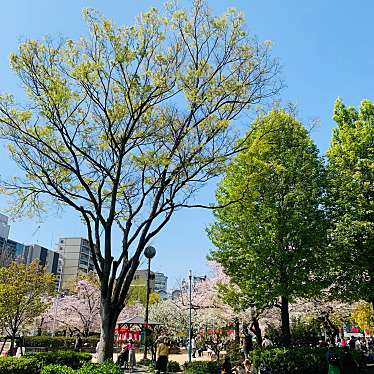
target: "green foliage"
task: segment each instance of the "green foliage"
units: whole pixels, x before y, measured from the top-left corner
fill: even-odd
[[[26,347],[45,347],[51,350],[70,350],[73,348],[76,338],[77,337],[51,336],[25,336],[24,339],[24,343]],[[92,348],[96,348],[97,342],[99,341],[99,337],[82,337],[82,342],[84,347]]]
[[[291,330],[291,342],[293,346],[304,346],[302,347],[311,346],[317,346],[319,340],[321,335],[320,323],[319,323],[313,319],[308,320],[302,319],[293,319],[290,326]]]
[[[204,374],[208,373],[213,374],[220,374],[221,372],[222,362],[216,361],[194,361],[190,363],[186,362],[184,365],[184,372],[188,374]]]
[[[229,357],[231,364],[234,366],[240,363],[242,363],[243,359],[242,357],[240,344],[234,341],[230,341],[227,346],[227,349],[226,356]]]
[[[71,374],[73,373],[73,369],[65,365],[51,364],[48,365],[43,367],[41,371],[41,374]]]
[[[25,356],[20,358],[16,357],[0,357],[0,374],[40,374],[41,362],[35,357],[27,357]]]
[[[0,267],[0,312],[2,327],[14,338],[21,326],[33,322],[34,318],[37,317],[47,309],[49,305],[44,299],[53,294],[55,290],[55,277],[45,269],[41,268],[38,261],[34,261],[30,264],[19,264],[13,261],[8,267]]]
[[[328,370],[328,365],[326,357],[327,349],[311,348],[291,348],[287,349],[279,348],[274,348],[270,349],[262,349],[254,350],[251,355],[253,365],[257,370],[261,365],[271,369],[278,374],[325,374]],[[343,349],[333,349],[332,351],[336,353],[342,363],[346,360],[346,355]],[[360,352],[351,352],[357,362],[362,362],[362,358]],[[354,374],[359,371],[352,370],[349,374]]]
[[[374,253],[373,249],[374,235],[374,105],[370,100],[363,100],[358,110],[352,107],[345,107],[342,101],[338,99],[335,104],[333,117],[337,125],[333,132],[331,144],[327,152],[328,166],[328,198],[329,212],[333,227],[331,233],[333,254],[332,263],[335,296],[342,299],[355,300],[363,299],[369,301],[374,300]]]
[[[43,367],[41,374],[121,374],[120,368],[111,361],[107,361],[100,365],[89,363],[80,368],[76,370],[64,365],[57,365],[53,364]]]
[[[74,369],[77,369],[83,366],[87,362],[91,361],[92,355],[88,353],[71,351],[56,351],[52,352],[28,353],[25,357],[31,357],[36,358],[45,365],[53,364],[64,365],[68,366]]]
[[[263,308],[274,304],[280,297],[291,300],[297,297],[306,297],[316,294],[325,285],[321,281],[321,276],[326,270],[324,259],[326,254],[325,239],[327,226],[324,213],[321,207],[324,188],[324,166],[317,149],[305,128],[290,114],[283,110],[276,109],[264,116],[260,116],[251,127],[243,144],[244,150],[237,155],[229,165],[225,176],[216,193],[218,203],[226,207],[214,211],[215,222],[208,231],[209,236],[216,248],[210,256],[222,265],[225,272],[230,278],[234,286],[227,287],[230,294],[226,297],[233,299],[238,296],[239,305]],[[283,312],[287,313],[287,307],[282,307]]]
[[[151,359],[144,359],[144,358],[140,360],[139,359],[138,364],[141,366],[151,366],[153,362],[152,361]]]
[[[171,360],[168,363],[167,368],[167,372],[173,373],[180,372],[181,370],[181,368],[178,362]]]

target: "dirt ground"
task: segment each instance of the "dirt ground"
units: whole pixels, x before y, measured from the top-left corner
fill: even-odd
[[[173,354],[169,355],[169,360],[178,362],[180,364],[184,364],[187,360],[188,362],[188,355],[187,351],[183,351],[179,354]],[[192,358],[193,361],[207,361],[210,359],[207,354],[207,352],[204,352],[203,356],[199,357],[196,353],[196,358]],[[139,362],[143,357],[143,352],[140,352],[136,353],[136,361]],[[116,362],[118,354],[114,354],[113,357],[114,361]],[[92,361],[95,362],[96,360],[95,356],[94,356]]]

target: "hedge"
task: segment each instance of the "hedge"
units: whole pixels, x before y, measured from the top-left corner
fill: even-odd
[[[184,369],[185,373],[192,374],[204,374],[208,373],[213,374],[220,374],[221,372],[222,362],[216,361],[194,361],[190,363],[186,362],[184,365]]]
[[[34,357],[41,362],[43,366],[51,364],[65,365],[70,367],[74,369],[77,369],[81,367],[92,359],[92,355],[88,353],[83,352],[67,351],[56,351],[54,352],[50,352],[30,353],[25,355],[24,357]]]
[[[270,348],[266,349],[260,349],[254,350],[251,354],[253,366],[259,372],[260,367],[267,369],[273,373],[280,374],[325,374],[328,370],[328,365],[326,357],[327,349],[319,348]],[[336,353],[343,368],[348,369],[347,373],[354,374],[360,372],[354,361],[363,367],[363,359],[360,352],[351,352],[336,348],[329,351]]]
[[[22,357],[0,357],[0,374],[40,374],[41,365],[42,363],[35,357],[29,357],[26,356]]]
[[[89,363],[91,364],[85,364],[81,369],[74,370],[67,366],[59,365],[50,365],[46,366],[42,369],[41,374],[122,374],[121,369],[111,361],[109,361],[100,365]]]
[[[43,347],[54,350],[58,349],[59,350],[65,350],[63,349],[69,350],[73,348],[76,338],[77,337],[72,337],[54,336],[56,337],[48,336],[28,336],[24,338],[24,345],[27,347],[36,347],[40,348]],[[83,347],[96,348],[97,342],[99,341],[99,337],[83,337],[82,340]]]

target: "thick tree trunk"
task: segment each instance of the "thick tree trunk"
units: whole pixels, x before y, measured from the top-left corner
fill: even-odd
[[[289,302],[287,297],[283,296],[281,298],[281,312],[282,332],[282,342],[284,347],[289,347],[291,343],[290,325],[289,320]]]
[[[110,304],[107,300],[102,300],[101,307],[101,329],[100,340],[97,355],[98,353],[97,359],[99,363],[101,363],[109,359],[113,359],[114,330],[117,321],[118,313]]]

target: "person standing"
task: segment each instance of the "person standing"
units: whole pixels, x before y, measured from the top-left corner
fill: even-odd
[[[75,343],[74,347],[76,351],[80,352],[82,349],[82,340],[80,336],[81,335],[77,335],[75,342]]]
[[[231,364],[228,356],[226,356],[222,367],[222,374],[231,374],[232,372]]]
[[[169,352],[169,348],[166,343],[167,343],[167,339],[166,338],[162,338],[157,348],[157,358],[156,367],[157,373],[162,373],[167,371],[168,360]]]
[[[135,347],[134,341],[131,339],[130,338],[128,346],[129,354],[129,364],[130,372],[132,372],[136,365]]]

